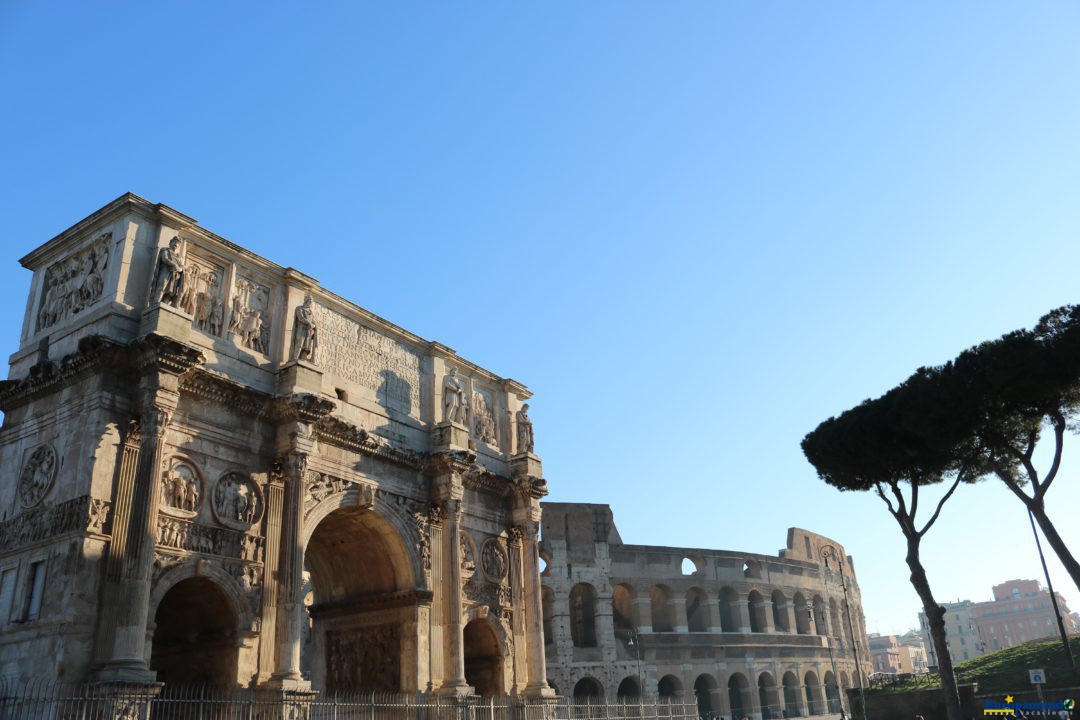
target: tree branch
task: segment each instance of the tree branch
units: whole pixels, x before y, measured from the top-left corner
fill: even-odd
[[[948,500],[958,487],[964,475],[964,471],[962,469],[957,475],[951,486],[944,496],[938,502],[934,512],[922,530],[917,533],[920,538],[925,534],[936,521],[941,512],[944,503]]]

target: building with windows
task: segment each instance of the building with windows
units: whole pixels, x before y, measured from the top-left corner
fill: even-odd
[[[962,662],[984,654],[1030,641],[1058,637],[1059,627],[1050,594],[1037,580],[1013,580],[993,586],[993,600],[982,602],[962,601],[945,604],[947,643],[954,662]],[[1062,595],[1056,595],[1066,633],[1074,634],[1079,631]],[[932,653],[932,644],[924,613],[920,613],[920,621],[928,653]],[[931,665],[935,664],[931,654]]]
[[[834,540],[797,528],[789,530],[786,547],[776,556],[736,551],[623,544],[608,505],[543,503],[541,555],[546,564],[541,576],[548,678],[559,693],[578,696],[630,697],[696,694],[702,716],[779,718],[840,712],[840,695],[864,681],[871,671],[861,601],[852,560]]]
[[[868,640],[870,653],[875,674],[894,675],[902,672],[902,666],[900,646],[897,636],[893,635],[881,635],[877,633],[869,633]]]
[[[127,194],[69,228],[20,260],[32,274],[20,341],[0,390],[0,465],[8,469],[0,494],[0,676],[151,686],[157,681],[299,690],[364,690],[529,696],[550,694],[545,675],[537,546],[541,498],[547,493],[525,403],[529,390],[356,306],[296,269],[281,267],[201,227],[174,209]]]

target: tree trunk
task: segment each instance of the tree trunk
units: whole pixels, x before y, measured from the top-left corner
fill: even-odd
[[[964,720],[953,665],[946,642],[944,613],[932,594],[926,574],[919,555],[920,537],[909,533],[904,527],[908,548],[906,561],[911,572],[910,580],[922,603],[928,622],[933,643],[938,659],[938,668],[942,683],[946,716],[950,720]]]
[[[1047,541],[1054,551],[1076,586],[1080,590],[1080,565],[1060,536],[1055,527],[1046,514],[1043,503],[1039,500],[1030,500],[1025,503],[1037,522]]]

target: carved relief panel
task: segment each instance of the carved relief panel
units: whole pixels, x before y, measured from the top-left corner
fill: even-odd
[[[460,534],[460,559],[462,572],[462,576],[466,578],[471,576],[475,573],[476,567],[475,559],[476,555],[475,544],[466,532],[462,531]]]
[[[399,690],[398,666],[396,662],[387,662],[387,658],[394,658],[400,655],[401,634],[399,626],[387,624],[344,631],[331,631],[326,633],[326,689],[332,692],[338,692],[358,689],[392,691]]]
[[[493,537],[487,539],[483,544],[481,552],[481,567],[485,576],[490,580],[497,583],[503,582],[506,577],[508,568],[507,555],[501,539]]]
[[[192,315],[194,328],[205,333],[221,337],[224,331],[225,307],[223,292],[225,269],[219,265],[190,253],[185,258],[183,289],[179,305],[180,309]]]
[[[246,530],[258,522],[261,518],[264,503],[261,491],[256,483],[247,475],[237,472],[229,472],[220,477],[215,484],[211,506],[214,516],[222,524],[240,530]]]
[[[31,452],[25,463],[19,479],[18,494],[23,508],[31,508],[37,506],[45,497],[54,484],[57,468],[57,461],[55,452],[50,445],[40,445]]]
[[[236,282],[231,303],[230,324],[228,330],[244,347],[264,354],[268,352],[271,327],[270,306],[270,288],[243,276],[238,276]]]
[[[92,305],[101,297],[104,285],[104,274],[109,262],[112,232],[105,232],[90,245],[62,260],[55,263],[46,270],[37,317],[37,331],[43,330],[71,317]]]
[[[471,416],[472,422],[472,432],[475,438],[482,442],[492,445],[497,445],[496,412],[496,407],[493,393],[488,390],[479,388],[474,391]]]
[[[204,492],[201,476],[194,464],[184,458],[174,457],[167,461],[167,465],[161,477],[161,495],[160,506],[165,513],[173,516],[189,518],[196,516],[201,505]]]

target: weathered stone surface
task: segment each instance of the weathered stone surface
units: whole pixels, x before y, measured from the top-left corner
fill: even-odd
[[[182,682],[279,687],[533,694],[548,693],[540,631],[540,588],[535,562],[542,479],[513,476],[515,418],[529,391],[336,296],[302,273],[276,265],[200,227],[193,218],[127,194],[25,256],[21,263],[34,273],[20,343],[0,392],[0,464],[11,469],[0,493],[0,675],[123,683]],[[449,434],[443,427],[443,379],[451,365],[461,383],[462,417]]]

